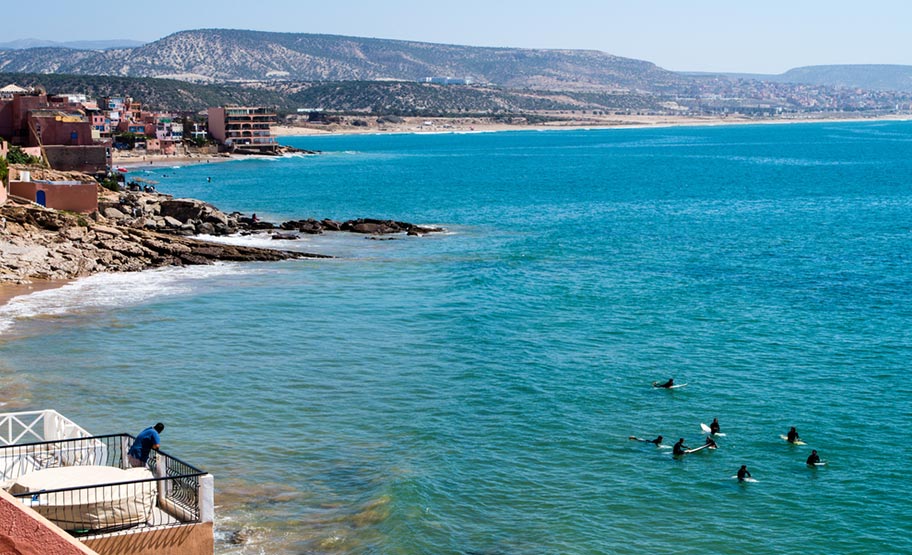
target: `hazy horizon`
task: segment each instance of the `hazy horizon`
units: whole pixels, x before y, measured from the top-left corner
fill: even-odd
[[[692,72],[779,74],[793,68],[812,65],[859,64],[912,65],[912,50],[901,46],[909,42],[906,22],[912,17],[912,5],[893,0],[873,0],[863,11],[848,2],[812,0],[798,4],[771,0],[760,6],[746,6],[715,0],[686,4],[663,0],[632,3],[606,1],[568,0],[557,7],[543,2],[509,0],[495,4],[472,0],[431,4],[412,0],[389,0],[381,5],[360,0],[332,4],[312,1],[262,0],[255,11],[210,0],[190,3],[162,0],[153,9],[138,5],[126,5],[116,9],[130,25],[109,25],[99,34],[98,14],[58,0],[44,3],[51,15],[41,25],[51,38],[36,35],[34,26],[22,26],[5,29],[2,43],[33,39],[61,42],[127,40],[151,42],[180,31],[207,28],[219,28],[294,33],[312,33],[464,45],[469,46],[598,50],[614,55],[648,61],[671,71]],[[31,18],[29,5],[15,3],[4,10],[11,21]],[[124,36],[125,28],[138,32],[136,36]]]

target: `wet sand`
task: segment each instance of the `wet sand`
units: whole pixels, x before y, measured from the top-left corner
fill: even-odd
[[[0,283],[0,307],[7,304],[10,300],[18,296],[31,294],[42,290],[58,288],[63,286],[70,282],[69,280],[59,280],[55,281],[41,280],[36,279],[30,284],[10,284]]]

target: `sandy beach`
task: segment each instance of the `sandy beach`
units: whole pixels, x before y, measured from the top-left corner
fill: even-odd
[[[706,126],[760,124],[780,124],[867,121],[879,120],[890,121],[904,121],[912,119],[912,115],[902,114],[883,116],[848,115],[843,113],[800,115],[772,118],[752,118],[738,115],[696,117],[692,116],[622,115],[602,115],[532,123],[521,122],[507,123],[489,118],[430,118],[408,117],[397,123],[378,123],[374,117],[347,117],[340,123],[323,124],[319,123],[306,123],[298,125],[276,125],[271,128],[276,137],[290,136],[315,136],[341,134],[417,133],[456,133],[516,131],[525,130],[535,131],[548,130],[652,128],[680,126]]]
[[[297,125],[282,124],[272,126],[272,132],[275,137],[413,133],[419,134],[460,133],[479,133],[513,131],[655,128],[669,127],[765,124],[784,124],[863,121],[906,121],[912,119],[912,115],[902,114],[883,116],[851,116],[844,114],[815,114],[773,118],[752,118],[741,116],[717,116],[695,117],[691,116],[619,115],[594,116],[536,123],[506,123],[489,118],[430,118],[408,117],[397,123],[377,123],[376,118],[347,116],[341,123],[324,124],[316,123],[305,123]],[[175,155],[149,154],[138,154],[115,151],[113,155],[113,165],[129,170],[144,167],[184,166],[223,162],[241,158],[248,158],[252,155],[186,153]]]

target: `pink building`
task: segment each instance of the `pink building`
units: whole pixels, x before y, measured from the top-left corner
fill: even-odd
[[[61,210],[84,213],[90,213],[96,211],[98,207],[98,191],[96,183],[84,183],[72,181],[14,181],[10,180],[10,194],[29,200],[46,207]]]

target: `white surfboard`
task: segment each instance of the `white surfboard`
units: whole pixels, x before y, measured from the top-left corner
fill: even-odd
[[[705,444],[701,446],[700,447],[691,449],[685,450],[685,454],[693,454],[705,449],[711,448],[712,446],[708,444]]]
[[[710,426],[706,425],[705,423],[701,423],[700,425],[702,430],[705,433],[723,437],[727,434],[721,433],[712,434]]]
[[[794,445],[806,445],[806,443],[800,439],[794,442],[789,442],[793,444]],[[783,440],[784,440],[788,443],[788,438],[786,435],[780,435],[779,437]]]
[[[688,385],[687,383],[681,384],[676,384],[669,387],[665,387],[658,384],[658,382],[653,382],[653,387],[657,389],[673,389],[682,388]]]
[[[751,477],[747,477],[740,481],[742,481],[743,482],[756,483],[759,481]],[[730,478],[737,480],[739,476],[735,475],[734,475]]]

